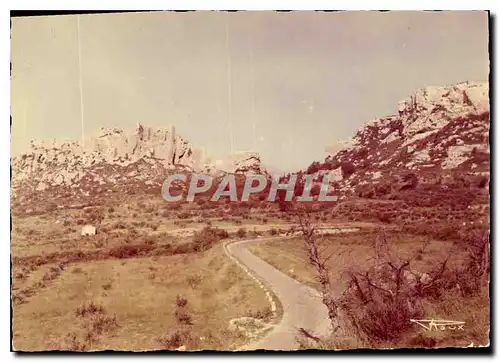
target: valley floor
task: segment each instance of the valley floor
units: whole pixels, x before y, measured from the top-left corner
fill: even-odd
[[[45,282],[44,288],[39,288],[26,302],[13,304],[13,345],[16,350],[27,351],[80,349],[87,350],[146,350],[173,349],[182,345],[189,350],[208,349],[234,349],[250,340],[244,333],[229,329],[230,319],[251,315],[268,316],[269,305],[263,291],[235,264],[223,254],[222,245],[218,246],[200,254],[194,254],[97,261],[92,262],[68,264],[57,278]],[[82,307],[92,304],[105,311],[81,313]],[[41,275],[35,273],[27,279],[26,284],[35,284]],[[187,301],[185,307],[178,297]]]
[[[272,312],[266,293],[244,270],[226,255],[222,244],[230,240],[263,239],[249,244],[248,250],[280,271],[308,287],[320,290],[316,270],[311,266],[297,223],[289,214],[270,209],[262,209],[255,213],[215,210],[210,217],[202,217],[201,211],[185,204],[177,210],[160,202],[139,202],[120,205],[93,207],[78,210],[62,209],[39,215],[23,212],[14,214],[11,246],[12,272],[13,349],[21,351],[74,350],[117,350],[134,351],[175,349],[198,350],[237,350],[253,344],[277,327],[288,306],[277,305],[277,314]],[[456,243],[404,232],[397,224],[339,220],[329,211],[316,215],[315,225],[322,230],[317,239],[324,254],[331,256],[327,264],[331,277],[331,286],[335,295],[342,295],[349,281],[349,273],[362,273],[375,265],[374,244],[382,231],[399,259],[412,258],[412,268],[421,273],[428,273],[445,259],[450,271],[467,263],[467,252]],[[486,287],[464,298],[463,291],[454,288],[432,298],[422,298],[418,303],[420,317],[465,321],[466,330],[447,333],[425,331],[417,325],[411,325],[391,340],[374,342],[368,347],[377,348],[487,345],[489,341],[489,295]],[[313,344],[309,348],[340,349],[366,347],[350,332],[349,340],[321,345]],[[98,235],[82,237],[79,232],[82,226],[90,223],[98,225]],[[335,234],[336,228],[351,228],[350,233]]]
[[[462,296],[459,291],[445,291],[436,298],[423,298],[418,301],[421,315],[427,319],[456,320],[465,322],[465,329],[458,331],[426,330],[414,323],[409,330],[396,339],[364,344],[350,334],[349,341],[329,341],[322,346],[328,349],[347,349],[355,347],[375,348],[424,347],[485,346],[489,344],[490,323],[488,286],[484,286],[476,295],[469,297]],[[340,296],[348,285],[349,273],[363,273],[377,264],[373,246],[378,230],[362,230],[358,232],[326,236],[320,239],[319,246],[324,256],[331,256],[327,263],[335,295]],[[447,267],[452,270],[466,262],[466,252],[456,247],[453,242],[430,240],[426,237],[388,231],[385,235],[397,253],[394,258],[412,261],[413,270],[423,273],[428,273],[443,260],[448,259]],[[249,245],[250,251],[285,274],[316,289],[321,288],[317,272],[309,261],[304,242],[299,237],[290,239],[277,239]],[[319,348],[316,344],[311,348]],[[386,313],[391,313],[389,308]]]

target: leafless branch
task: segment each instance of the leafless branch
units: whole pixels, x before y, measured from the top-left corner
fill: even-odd
[[[315,233],[315,228],[308,219],[299,213],[299,223],[305,245],[307,249],[309,260],[316,270],[321,287],[322,300],[324,305],[327,307],[329,318],[334,331],[337,331],[339,327],[338,314],[338,309],[339,307],[335,297],[333,295],[329,274],[325,259],[321,257],[320,251],[318,251],[318,245]]]

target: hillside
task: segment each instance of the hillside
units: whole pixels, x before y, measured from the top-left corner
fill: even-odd
[[[466,82],[449,86],[429,87],[418,90],[409,97],[399,103],[398,114],[377,118],[363,125],[351,140],[332,146],[340,150],[329,154],[323,162],[315,162],[307,170],[308,174],[332,172],[336,181],[336,189],[342,202],[334,209],[335,215],[353,220],[377,219],[384,222],[397,222],[414,229],[422,228],[422,233],[428,232],[434,222],[442,224],[433,226],[445,234],[450,232],[457,236],[460,230],[476,225],[483,227],[489,225],[489,190],[490,156],[489,137],[490,123],[488,83]]]
[[[408,98],[399,103],[399,114],[377,118],[367,123],[360,128],[352,139],[346,142],[340,142],[340,150],[327,156],[324,163],[315,165],[322,169],[335,170],[344,175],[341,190],[348,191],[352,185],[372,182],[386,176],[411,171],[418,173],[456,171],[470,172],[478,174],[489,174],[489,91],[487,83],[462,83],[451,86],[422,88]]]
[[[95,204],[110,202],[124,195],[150,193],[161,197],[161,186],[168,174],[198,172],[219,175],[230,173],[240,174],[265,172],[261,166],[259,154],[246,152],[213,162],[205,156],[203,150],[193,147],[190,142],[175,133],[175,128],[156,128],[139,125],[138,130],[129,130],[101,128],[100,132],[82,142],[32,141],[29,151],[12,159],[12,199],[14,207],[23,205],[27,208],[52,208],[57,201],[62,208],[61,201],[68,206],[89,203]]]

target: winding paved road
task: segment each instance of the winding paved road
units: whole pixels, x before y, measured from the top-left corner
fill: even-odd
[[[254,239],[235,242],[227,245],[227,251],[249,269],[256,277],[265,282],[267,286],[279,299],[283,308],[283,316],[281,322],[261,340],[244,348],[246,350],[262,349],[269,350],[293,350],[299,348],[296,339],[299,334],[298,328],[303,328],[315,336],[321,337],[328,334],[330,325],[326,307],[322,304],[320,294],[317,290],[300,283],[288,276],[250,252],[245,246],[271,239]]]

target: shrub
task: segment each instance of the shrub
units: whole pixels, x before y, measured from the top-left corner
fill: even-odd
[[[488,186],[489,181],[488,177],[484,176],[485,175],[481,175],[477,177],[475,181],[475,186],[479,188],[485,188],[487,184]]]
[[[239,228],[236,234],[238,236],[236,237],[243,238],[246,236],[246,230],[243,228]]]
[[[192,317],[184,311],[182,310],[176,310],[174,313],[175,316],[178,322],[179,323],[185,325],[191,325],[192,323]]]
[[[321,169],[321,164],[317,161],[315,161],[307,168],[306,173],[307,174],[313,174],[317,172]]]
[[[490,157],[489,153],[485,152],[474,147],[471,153],[471,157],[472,157],[474,163],[479,165],[484,164],[486,164],[490,162]]]
[[[180,213],[176,216],[180,219],[186,219],[190,217],[191,216],[189,212],[182,212]]]
[[[356,331],[359,337],[373,347],[388,342],[393,343],[399,340],[412,326],[409,319],[421,317],[422,300],[429,297],[433,300],[446,298],[447,293],[453,293],[455,299],[457,288],[466,297],[477,296],[482,287],[487,287],[489,278],[489,235],[485,233],[476,237],[469,248],[468,262],[453,269],[448,266],[448,259],[439,262],[427,273],[420,273],[412,269],[413,258],[419,259],[426,247],[426,243],[418,250],[415,256],[407,259],[401,259],[395,255],[382,232],[374,242],[375,255],[378,261],[377,265],[365,270],[353,271],[348,272],[349,280],[349,286],[340,299],[340,305],[344,313],[348,327]],[[411,345],[428,346],[434,345],[435,341],[430,340],[420,343],[420,337],[415,337]]]
[[[389,194],[391,192],[391,188],[390,184],[380,184],[375,187],[375,192],[377,196],[381,196]]]
[[[27,277],[27,273],[23,272],[19,272],[15,274],[15,278],[20,279],[26,279]]]
[[[60,269],[53,267],[47,272],[46,272],[44,276],[43,277],[43,281],[50,281],[56,279],[60,274]]]
[[[81,352],[88,351],[89,347],[88,343],[84,343],[80,342],[76,333],[72,332],[73,333],[68,333],[66,336],[66,343],[68,347],[67,348],[68,349],[72,351]],[[84,339],[88,342],[92,342],[94,338],[86,338]]]
[[[105,290],[110,290],[112,287],[112,283],[110,282],[107,283],[102,286],[102,288]]]
[[[418,183],[418,179],[416,175],[413,173],[408,173],[402,176],[403,185],[400,188],[400,190],[413,189],[415,189]]]
[[[155,237],[150,236],[146,238],[145,243],[145,244],[150,245],[156,245],[157,242]]]
[[[176,299],[176,303],[177,307],[185,307],[188,303],[188,302],[187,298],[179,296],[177,296]]]
[[[349,272],[350,287],[342,299],[341,304],[343,310],[349,321],[362,339],[367,339],[373,343],[379,343],[393,340],[398,338],[411,327],[410,319],[416,317],[415,298],[411,293],[405,278],[401,277],[403,272],[410,266],[406,262],[395,266],[395,269],[390,269],[384,265],[379,269],[373,269],[358,273]]]
[[[267,308],[256,310],[251,310],[247,311],[246,315],[250,317],[258,319],[267,320],[271,318],[273,314],[273,313],[270,307],[265,307]]]
[[[121,221],[117,222],[114,226],[114,228],[119,229],[126,229],[127,227],[127,226],[124,222]]]
[[[98,305],[91,301],[87,304],[85,303],[81,306],[76,309],[75,314],[80,317],[85,317],[88,315],[103,314],[105,313],[105,309],[102,305]]]
[[[427,337],[420,334],[411,338],[409,341],[409,346],[421,348],[422,347],[428,348],[432,348],[436,346],[437,342],[435,338],[431,337]]]
[[[202,281],[202,277],[198,275],[194,275],[196,276],[190,276],[187,278],[187,282],[189,286],[193,289],[195,289]]]
[[[24,297],[18,294],[13,294],[12,297],[12,302],[15,304],[24,304],[26,301]]]
[[[138,244],[134,245],[122,245],[111,249],[107,252],[109,257],[112,257],[122,259],[136,257],[146,253],[154,249],[154,245],[142,244]]]
[[[341,164],[341,170],[343,179],[345,179],[351,176],[355,171],[355,167],[353,163],[351,162],[345,162]]]
[[[222,229],[218,229],[217,228],[218,232],[217,234],[220,239],[227,239],[229,236],[228,232],[226,231],[228,230]]]
[[[379,213],[378,217],[379,221],[383,222],[384,223],[389,223],[390,221],[390,214],[388,213]]]
[[[98,342],[98,336],[111,330],[118,326],[116,316],[110,316],[106,315],[106,312],[102,306],[98,305],[91,301],[77,308],[75,312],[76,316],[80,318],[84,329],[83,338],[84,343],[80,341],[76,333],[71,333],[67,335],[67,342],[70,350],[79,351],[85,351],[92,347],[94,343]]]
[[[183,345],[187,344],[192,338],[189,331],[185,330],[181,331],[176,331],[165,337],[161,337],[157,340],[162,346],[163,347],[167,349],[176,349]]]
[[[412,326],[410,319],[414,317],[415,313],[411,311],[407,302],[399,299],[374,299],[363,307],[359,322],[360,326],[363,331],[373,339],[377,341],[389,341],[398,338],[404,332],[410,329]]]
[[[207,226],[197,233],[196,232],[193,238],[194,250],[192,251],[203,251],[209,248],[215,243],[223,239],[228,239],[229,235],[227,231],[223,229],[214,228]]]
[[[111,330],[117,326],[117,323],[116,316],[110,317],[111,316],[102,315],[98,315],[92,322],[91,327],[93,332],[97,334],[101,334],[105,332],[107,332]]]

